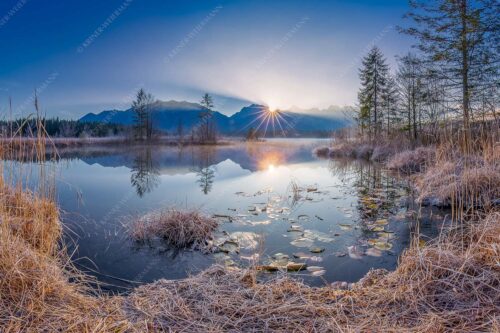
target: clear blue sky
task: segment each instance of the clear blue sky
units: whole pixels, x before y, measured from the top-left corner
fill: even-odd
[[[401,23],[408,4],[403,0],[329,0],[237,1],[187,0],[179,1],[155,0],[1,0],[0,5],[0,40],[2,44],[0,55],[0,109],[4,118],[9,96],[13,98],[14,112],[26,114],[32,111],[32,93],[38,88],[42,108],[47,115],[68,118],[76,118],[86,113],[112,108],[126,109],[134,91],[141,87],[153,93],[158,99],[198,101],[202,92],[210,92],[216,96],[216,108],[228,114],[251,102],[266,103],[273,107],[285,108],[295,106],[306,108],[355,104],[358,85],[357,70],[361,57],[374,42],[378,45],[392,64],[395,55],[409,51],[411,39],[396,33],[395,26]]]

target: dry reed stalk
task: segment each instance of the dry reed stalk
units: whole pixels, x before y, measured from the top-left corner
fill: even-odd
[[[188,211],[183,211],[171,208],[162,210],[148,214],[134,221],[130,228],[130,236],[137,241],[144,241],[156,237],[163,239],[168,245],[178,248],[183,248],[192,247],[196,249],[204,249],[207,245],[207,241],[211,239],[213,233],[218,225],[216,220],[196,210]]]

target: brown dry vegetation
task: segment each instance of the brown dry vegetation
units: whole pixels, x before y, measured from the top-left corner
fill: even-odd
[[[195,210],[189,211],[184,211],[172,208],[151,213],[134,220],[130,227],[130,236],[137,241],[144,241],[149,240],[155,237],[161,238],[169,245],[178,248],[192,247],[196,249],[201,249],[205,247],[218,225],[216,220]]]

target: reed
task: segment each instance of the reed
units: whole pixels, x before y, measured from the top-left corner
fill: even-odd
[[[216,220],[196,210],[180,210],[173,208],[169,209],[164,209],[151,213],[145,215],[133,221],[129,228],[129,232],[132,239],[143,242],[156,237],[161,239],[171,246],[179,249],[184,248],[191,247],[195,249],[204,249],[207,245],[218,225]]]

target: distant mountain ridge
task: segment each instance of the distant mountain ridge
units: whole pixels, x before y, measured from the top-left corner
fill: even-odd
[[[267,106],[253,104],[242,109],[231,116],[227,116],[217,111],[212,111],[214,121],[219,132],[226,135],[245,135],[249,128],[257,129],[262,133],[280,135],[295,135],[308,133],[329,131],[347,126],[350,122],[349,118],[339,112],[318,111],[313,113],[296,111],[280,111],[270,112]],[[200,122],[200,114],[207,109],[199,104],[183,101],[156,101],[151,107],[154,128],[171,133],[176,131],[181,124],[186,134]],[[134,121],[134,113],[131,108],[126,110],[106,110],[97,114],[89,113],[78,120],[82,122],[112,123],[123,125],[132,125]]]

